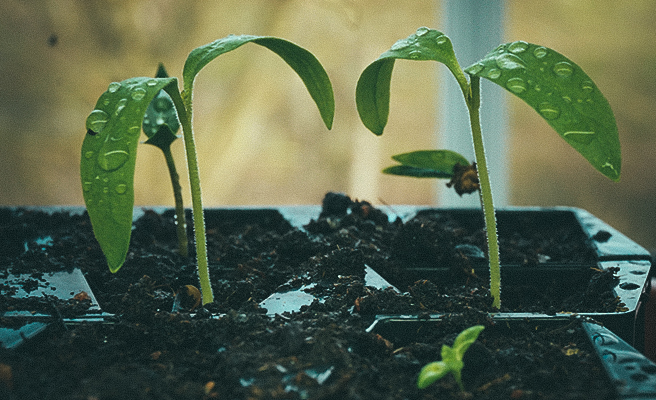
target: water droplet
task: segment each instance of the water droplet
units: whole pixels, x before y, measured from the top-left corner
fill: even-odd
[[[528,47],[529,46],[527,42],[521,41],[517,41],[512,43],[508,46],[508,50],[512,53],[516,54],[524,52]]]
[[[113,171],[121,167],[128,161],[129,157],[128,151],[124,150],[113,150],[105,152],[98,157],[98,163],[101,168],[106,171]]]
[[[417,29],[416,34],[418,36],[423,36],[427,34],[430,30],[429,28],[425,27],[421,27]]]
[[[496,79],[500,77],[501,76],[501,72],[500,70],[495,68],[492,68],[487,71],[487,77],[490,79]]]
[[[541,46],[534,49],[533,53],[536,58],[544,58],[548,53],[548,49],[547,49],[544,47]]]
[[[103,193],[105,193],[105,194],[109,192],[109,187],[105,187],[107,186],[103,187]]]
[[[571,103],[572,100],[571,99],[569,96],[564,96],[562,97],[563,101],[564,101],[568,103]]]
[[[404,39],[400,40],[399,40],[392,45],[390,49],[391,50],[395,51],[400,50],[408,46],[408,42]]]
[[[115,111],[115,115],[118,116],[120,113],[126,106],[128,100],[124,98],[119,101],[117,107]]]
[[[563,61],[564,62],[559,62],[554,65],[553,70],[556,75],[563,77],[568,77],[572,75],[573,71],[573,67],[570,63]]]
[[[146,84],[148,85],[146,86],[152,87],[156,85],[157,83],[158,82],[154,79],[150,79],[152,80],[148,80]]]
[[[119,82],[113,82],[108,85],[108,90],[110,93],[114,93],[116,92],[120,89],[121,85]]]
[[[516,94],[520,94],[526,91],[527,87],[526,82],[521,78],[512,78],[507,81],[506,87],[512,92]]]
[[[110,100],[109,98],[105,98],[103,101],[103,105],[107,106],[108,104],[109,106]]]
[[[593,91],[594,89],[594,85],[592,82],[588,81],[584,81],[581,85],[581,88],[583,91],[588,93]]]
[[[91,159],[93,157],[94,153],[94,151],[89,151],[85,152],[85,155],[84,155],[86,159]]]
[[[466,72],[471,75],[475,75],[482,71],[484,69],[485,65],[481,63],[477,63],[471,66],[466,69]]]
[[[564,138],[569,141],[573,141],[582,144],[588,144],[592,142],[595,137],[595,132],[591,131],[568,131],[563,134]]]
[[[144,98],[146,93],[146,90],[143,88],[138,87],[132,90],[131,96],[133,100],[138,101]]]
[[[140,132],[141,128],[140,126],[133,126],[129,128],[128,129],[128,133],[132,135],[141,133]]]
[[[421,52],[416,50],[409,52],[409,57],[412,59],[417,59],[421,56]]]
[[[92,182],[91,182],[88,181],[83,183],[83,190],[86,192],[90,191],[92,187]]]
[[[445,44],[448,40],[447,36],[445,35],[441,35],[436,38],[436,41],[438,45],[441,45]]]
[[[504,70],[526,69],[526,67],[523,61],[517,56],[513,54],[508,53],[504,53],[496,57],[495,61],[498,67]]]
[[[126,193],[127,189],[127,185],[125,184],[118,184],[115,188],[116,193],[118,194],[122,194]]]
[[[90,130],[96,133],[100,133],[106,125],[109,117],[107,113],[101,110],[96,109],[91,112],[86,121],[86,126],[87,130]]]
[[[542,102],[538,107],[538,111],[544,118],[548,120],[552,120],[558,118],[560,114],[560,110],[556,107],[550,103],[546,102]]]

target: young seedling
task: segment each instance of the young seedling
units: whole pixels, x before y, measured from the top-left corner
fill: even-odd
[[[199,172],[192,126],[192,114],[193,84],[196,76],[204,66],[219,56],[251,42],[267,48],[277,54],[300,76],[316,105],[327,128],[331,129],[334,113],[334,97],[331,83],[326,72],[316,58],[309,51],[281,38],[246,35],[231,35],[194,49],[189,55],[183,69],[183,91],[179,91],[177,77],[146,78],[139,77],[109,84],[107,91],[102,94],[86,121],[87,132],[82,146],[80,167],[83,195],[95,235],[106,257],[110,270],[116,273],[124,263],[128,250],[132,225],[132,215],[134,203],[134,177],[137,146],[143,121],[149,105],[162,90],[168,95],[174,104],[178,119],[182,128],[189,174],[197,261],[203,306],[213,301],[209,274]],[[170,125],[166,124],[170,131],[163,135],[172,141]],[[159,133],[148,140],[156,140]]]
[[[412,152],[394,156],[401,164],[387,169],[387,173],[418,177],[452,178],[450,183],[461,194],[480,190],[480,194],[488,240],[488,254],[490,265],[490,286],[494,307],[498,309],[501,303],[501,285],[499,251],[495,214],[480,122],[480,78],[485,78],[511,92],[529,105],[568,143],[589,161],[592,166],[613,181],[620,181],[621,151],[615,118],[608,102],[590,78],[578,65],[552,49],[522,41],[517,41],[500,45],[481,60],[463,70],[456,59],[450,39],[439,31],[421,27],[414,34],[397,42],[364,70],[359,79],[356,91],[356,103],[361,120],[367,128],[377,135],[381,135],[388,121],[391,77],[395,60],[402,59],[423,61],[430,60],[443,63],[455,77],[465,99],[469,115],[476,162],[471,164],[460,154],[444,150]]]
[[[181,188],[177,171],[171,149],[171,144],[178,138],[177,133],[180,127],[174,103],[170,96],[165,91],[161,90],[159,92],[151,102],[146,110],[146,113],[143,119],[143,130],[148,139],[145,143],[158,147],[162,151],[165,158],[171,181],[174,197],[176,220],[176,232],[178,240],[178,252],[186,258],[188,255],[188,241],[186,231],[186,220]],[[160,62],[155,78],[168,78],[168,74],[163,66]]]
[[[463,358],[466,352],[469,348],[477,339],[482,330],[484,330],[484,326],[480,325],[476,325],[466,329],[457,336],[452,347],[443,344],[441,351],[441,356],[442,360],[429,363],[422,368],[418,377],[417,384],[418,388],[423,389],[450,373],[452,374],[461,391],[466,391],[462,382],[461,373],[464,366]]]

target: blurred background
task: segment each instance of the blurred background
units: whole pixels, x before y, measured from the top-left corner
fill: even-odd
[[[326,130],[315,107],[298,76],[273,52],[251,43],[210,63],[196,79],[194,119],[205,205],[210,206],[249,204],[319,204],[326,191],[340,191],[375,204],[438,204],[445,182],[385,176],[378,171],[391,164],[391,154],[435,147],[442,117],[451,111],[438,102],[442,66],[435,63],[398,62],[394,70],[390,119],[385,134],[378,138],[366,130],[357,117],[354,98],[356,81],[364,68],[399,39],[414,33],[417,27],[426,26],[451,33],[439,25],[446,17],[444,4],[437,1],[341,0],[228,0],[215,1],[131,0],[86,1],[82,0],[3,0],[0,4],[0,205],[83,205],[79,175],[80,147],[85,134],[85,119],[110,82],[137,76],[152,76],[162,61],[172,76],[180,76],[186,56],[194,48],[230,34],[276,35],[292,41],[316,54],[334,83],[337,113],[332,131]],[[656,107],[656,1],[638,0],[629,3],[606,0],[503,1],[502,41],[524,40],[553,48],[575,61],[591,76],[613,106],[623,148],[622,182],[615,184],[597,172],[526,105],[508,95],[505,154],[491,156],[505,159],[508,170],[503,182],[507,192],[499,205],[570,206],[585,208],[646,247],[656,249],[656,185],[651,168],[656,165],[655,139]],[[156,147],[141,145],[137,160],[136,205],[172,205],[173,199],[163,156]],[[187,204],[189,200],[182,140],[173,145]],[[476,23],[468,29],[482,29]]]

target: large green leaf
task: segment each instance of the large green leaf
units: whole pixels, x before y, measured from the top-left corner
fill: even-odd
[[[390,94],[390,82],[395,60],[402,59],[423,61],[430,60],[444,63],[454,75],[461,85],[466,84],[466,80],[455,56],[450,39],[441,32],[422,27],[414,34],[405,39],[399,40],[387,51],[365,69],[359,78],[356,89],[356,102],[358,111],[363,124],[375,134],[381,135],[388,121]]]
[[[382,171],[387,174],[425,178],[451,178],[453,175],[453,169],[456,164],[460,164],[462,167],[469,165],[469,161],[463,156],[458,153],[448,150],[421,150],[392,156],[392,159],[402,164],[389,167]]]
[[[101,95],[95,107],[86,120],[87,133],[82,146],[80,167],[83,195],[96,237],[106,257],[110,270],[116,273],[125,260],[130,240],[134,199],[134,175],[137,147],[144,115],[149,104],[160,90],[164,89],[173,97],[178,106],[182,105],[178,91],[176,78],[155,78],[139,77],[111,83],[106,92]]]
[[[613,113],[608,102],[587,74],[577,65],[566,57],[551,49],[521,41],[501,45],[478,62],[466,68],[465,72],[473,76],[482,77],[501,86],[523,100],[540,114],[552,128],[568,143],[581,154],[601,173],[615,181],[620,180],[621,162],[621,152],[617,127]]]
[[[329,130],[332,126],[334,115],[334,98],[332,86],[326,72],[320,63],[310,52],[295,44],[280,38],[246,35],[231,35],[194,49],[189,55],[185,63],[183,72],[184,92],[188,95],[191,91],[195,77],[202,68],[217,57],[250,42],[266,47],[278,55],[299,75],[317,106],[322,118]]]

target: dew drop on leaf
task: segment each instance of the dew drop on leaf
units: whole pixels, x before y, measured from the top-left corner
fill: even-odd
[[[94,151],[89,151],[85,152],[85,155],[84,155],[86,159],[91,159],[93,157],[94,153]]]
[[[154,79],[150,79],[152,80],[148,80],[146,84],[148,85],[146,86],[152,87],[156,85],[157,83],[158,82]]]
[[[495,68],[491,68],[488,72],[487,70],[487,77],[490,79],[496,79],[500,77],[501,76],[501,72],[500,70]]]
[[[446,43],[448,39],[446,35],[441,35],[436,38],[436,41],[438,45],[441,45]]]
[[[121,87],[121,83],[117,82],[113,82],[109,84],[108,88],[108,92],[113,93],[117,92],[120,88]]]
[[[573,68],[571,64],[567,62],[563,61],[564,62],[559,62],[554,65],[553,70],[556,75],[563,77],[567,77],[571,76],[573,72]]]
[[[127,102],[127,99],[121,99],[118,103],[117,107],[115,111],[115,114],[117,117],[126,106]]]
[[[86,121],[86,126],[87,130],[90,130],[96,133],[100,133],[106,125],[109,117],[107,113],[101,110],[95,109],[97,110],[92,111],[88,117]]]
[[[548,51],[545,47],[544,47],[541,46],[534,49],[533,53],[536,58],[543,58],[547,55]]]
[[[83,183],[83,190],[86,192],[90,191],[93,183],[88,181]]]
[[[125,194],[127,190],[127,186],[128,185],[120,183],[122,184],[118,184],[115,188],[116,193],[119,194]]]
[[[521,41],[517,41],[512,43],[508,46],[508,50],[512,53],[518,54],[524,52],[528,47],[529,46],[527,42]]]
[[[556,119],[558,118],[560,114],[560,110],[555,106],[550,103],[546,102],[544,102],[539,105],[538,110],[538,111],[545,119],[550,120]]]
[[[523,61],[517,56],[513,54],[508,53],[504,53],[496,57],[495,61],[498,67],[504,70],[526,69],[526,67]]]
[[[584,81],[581,85],[581,89],[585,92],[591,92],[594,90],[594,86],[592,82],[588,81]]]
[[[566,139],[572,141],[582,144],[590,144],[595,137],[595,132],[589,131],[569,131],[562,134]]]
[[[425,27],[421,27],[417,29],[416,34],[418,36],[423,36],[427,34],[430,31],[429,28]]]
[[[139,101],[145,97],[146,91],[144,88],[136,87],[131,93],[132,100]]]
[[[521,78],[512,78],[507,81],[506,87],[512,92],[516,94],[520,94],[526,91],[527,87],[526,82]]]
[[[108,151],[102,154],[98,157],[98,164],[103,170],[108,171],[113,171],[119,168],[125,164],[129,160],[129,155],[128,151],[124,150],[111,150],[113,151]]]

